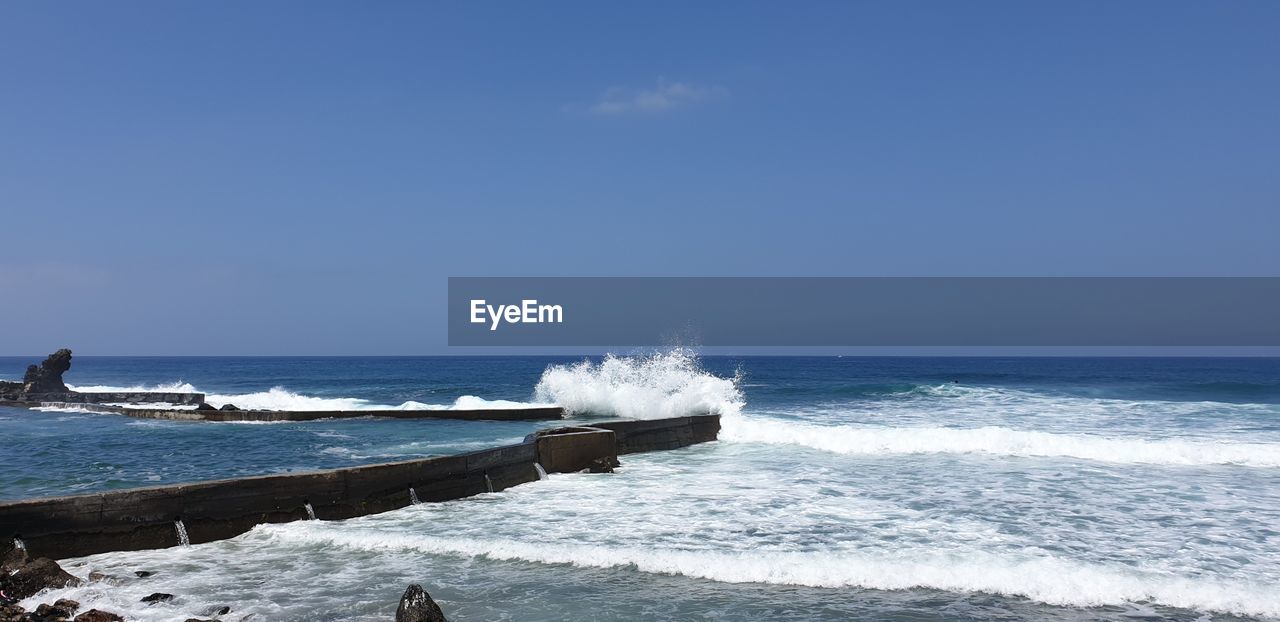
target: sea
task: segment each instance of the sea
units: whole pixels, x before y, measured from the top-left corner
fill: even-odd
[[[687,350],[669,350],[594,357],[510,357],[246,358],[76,357],[66,379],[76,390],[201,390],[214,405],[280,409],[455,408],[551,403],[565,406],[574,422],[719,413],[724,427],[718,441],[672,451],[626,455],[615,474],[561,474],[499,492],[346,520],[263,525],[231,540],[160,550],[104,554],[60,561],[74,575],[101,572],[115,579],[47,593],[21,603],[27,607],[65,597],[139,621],[184,620],[229,605],[221,620],[281,621],[390,620],[408,583],[421,583],[452,621],[675,620],[1280,620],[1280,358],[700,357]],[[304,471],[463,452],[517,441],[549,423],[362,419],[258,424],[142,420],[84,409],[33,411],[0,407],[0,501],[242,476]],[[33,357],[0,357],[0,378],[18,379]],[[139,599],[157,591],[176,595],[172,601],[148,606]]]

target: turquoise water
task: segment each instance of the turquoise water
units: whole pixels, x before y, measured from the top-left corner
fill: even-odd
[[[64,591],[71,597],[145,620],[182,619],[216,603],[265,620],[387,620],[407,582],[422,582],[454,620],[756,619],[760,618],[941,620],[1280,619],[1280,361],[1273,359],[1018,359],[710,358],[699,360],[678,354],[588,362],[549,358],[76,359],[66,380],[78,387],[188,386],[245,407],[442,407],[470,399],[563,403],[580,421],[619,416],[655,417],[713,410],[724,415],[722,441],[677,451],[628,456],[614,475],[565,474],[491,495],[350,520],[264,526],[236,539],[188,548],[101,555],[67,562],[74,572],[152,570],[158,574],[107,590],[95,585]],[[0,465],[0,497],[9,499],[446,454],[518,439],[542,423],[353,420],[261,425],[140,421],[114,415],[0,409],[7,456]],[[180,595],[172,605],[137,607],[137,599],[156,590]],[[0,377],[18,377],[28,359],[0,359]]]

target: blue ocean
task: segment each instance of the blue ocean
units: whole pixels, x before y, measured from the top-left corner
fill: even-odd
[[[675,451],[628,455],[614,474],[562,474],[497,493],[343,521],[309,521],[261,526],[232,540],[163,550],[105,554],[63,561],[73,575],[97,571],[129,580],[58,590],[38,602],[64,596],[144,622],[198,617],[217,604],[233,608],[224,620],[388,620],[407,583],[422,583],[453,620],[1147,620],[1280,620],[1280,358],[980,358],[702,357],[676,351],[608,357],[168,358],[76,357],[65,380],[77,390],[197,390],[215,405],[284,409],[438,408],[533,403],[562,404],[576,421],[720,413],[721,440]],[[318,469],[455,453],[516,441],[548,423],[365,419],[259,424],[142,420],[84,409],[32,411],[0,407],[0,499],[11,500],[248,475]],[[0,378],[17,379],[36,357],[0,358]],[[157,590],[177,595],[171,602],[145,606],[139,598]],[[145,581],[131,579],[139,569],[155,573]]]

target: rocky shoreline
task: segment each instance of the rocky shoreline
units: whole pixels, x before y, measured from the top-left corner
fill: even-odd
[[[74,600],[63,598],[50,603],[39,604],[34,610],[28,611],[17,603],[47,591],[83,585],[84,581],[68,573],[54,560],[47,558],[30,558],[24,548],[10,543],[9,548],[0,559],[0,622],[127,622],[127,618],[115,613],[95,609],[79,612],[81,604]],[[401,598],[394,618],[396,622],[446,622],[445,617],[440,607],[419,584],[411,584]],[[215,605],[202,614],[208,618],[187,618],[183,622],[225,622],[233,612],[231,606]],[[123,579],[90,571],[87,580],[112,585],[119,584]],[[173,594],[157,592],[142,598],[141,602],[152,604],[169,601],[175,598]],[[237,622],[260,622],[260,617],[252,613],[239,618]],[[146,580],[153,573],[138,570],[135,574],[136,580]]]

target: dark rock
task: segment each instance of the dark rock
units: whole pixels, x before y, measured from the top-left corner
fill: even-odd
[[[174,598],[173,594],[163,593],[154,593],[141,599],[141,602],[152,604],[159,602],[166,602]]]
[[[202,619],[196,618],[189,618],[184,621],[185,622],[217,622],[219,621],[209,619],[209,620]]]
[[[124,622],[124,618],[113,613],[105,612],[96,609],[92,609],[75,617],[73,622]]]
[[[139,578],[146,578],[152,576],[154,573],[150,571],[135,571],[135,576]]]
[[[0,571],[7,573],[20,567],[28,562],[28,554],[26,550],[16,546],[13,539],[0,543]]]
[[[66,598],[57,600],[53,604],[53,606],[67,611],[69,615],[75,613],[80,607],[80,602]]]
[[[444,614],[440,608],[423,589],[419,584],[411,584],[403,595],[398,607],[395,620],[399,622],[445,622]]]
[[[52,605],[46,604],[40,604],[33,613],[34,618],[42,622],[52,622],[69,621],[76,610],[80,606],[78,602],[72,601],[65,599],[61,599]],[[74,606],[60,606],[63,602]]]
[[[0,381],[0,396],[3,396],[9,399],[16,399],[23,390],[23,383],[19,382],[5,381]]]
[[[6,573],[0,574],[0,590],[8,597],[19,600],[27,598],[45,589],[53,589],[80,585],[81,581],[63,570],[55,561],[47,558],[39,558],[11,569]]]
[[[237,411],[240,409],[233,404],[228,403],[223,405],[219,410],[226,411]]]
[[[225,615],[231,612],[231,606],[215,606],[206,610],[202,615],[212,616],[216,616]]]
[[[197,406],[195,410],[200,411],[211,411],[218,409],[207,403],[202,402]]]
[[[592,460],[589,464],[587,470],[591,473],[613,473],[615,468],[620,466],[620,462],[614,457],[602,457]]]
[[[33,365],[29,366],[23,379],[23,393],[64,393],[69,391],[61,377],[71,366],[72,353],[69,349],[63,348],[47,357],[39,366]]]

